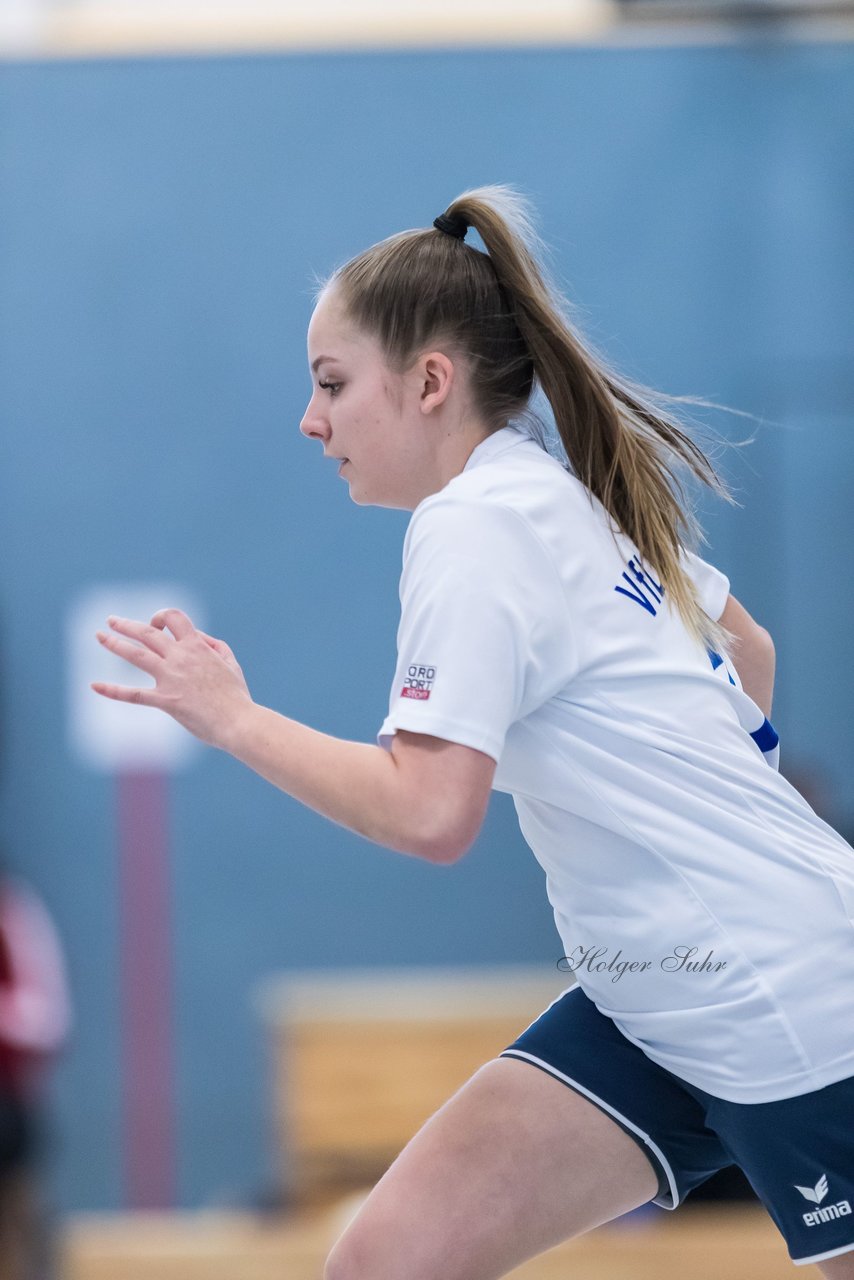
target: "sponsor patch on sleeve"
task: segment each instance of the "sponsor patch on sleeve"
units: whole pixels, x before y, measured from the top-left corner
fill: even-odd
[[[412,664],[407,669],[400,696],[421,700],[428,700],[436,675],[436,668],[428,664]]]

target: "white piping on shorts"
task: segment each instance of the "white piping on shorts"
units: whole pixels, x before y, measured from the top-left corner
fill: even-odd
[[[805,1265],[818,1262],[854,1250],[854,1242],[829,1251],[803,1258],[789,1258],[794,1265]]]
[[[669,1185],[671,1203],[666,1203],[666,1196],[656,1196],[651,1202],[667,1210],[672,1210],[679,1206],[679,1194],[672,1169],[666,1157],[650,1136],[609,1104],[582,1085],[543,1060],[522,1050],[507,1049],[499,1057],[515,1057],[533,1063],[578,1091],[642,1139],[656,1155],[665,1171]]]

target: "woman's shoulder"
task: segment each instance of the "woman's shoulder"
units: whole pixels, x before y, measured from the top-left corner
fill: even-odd
[[[462,471],[451,479],[440,491],[425,498],[413,512],[410,529],[413,533],[417,528],[465,518],[472,525],[516,527],[521,524],[550,546],[563,549],[577,541],[581,530],[588,539],[595,527],[603,523],[601,507],[566,465],[548,453],[534,439],[522,437],[515,446]]]
[[[529,468],[521,450],[514,450],[514,469],[483,466],[459,474],[440,491],[424,499],[414,511],[404,540],[404,566],[414,573],[436,573],[452,562],[471,561],[501,579],[524,577],[542,583],[565,579],[595,558],[594,548],[601,543],[603,554],[614,555],[613,540],[601,525],[601,518],[577,480],[546,455],[546,469],[535,455]]]

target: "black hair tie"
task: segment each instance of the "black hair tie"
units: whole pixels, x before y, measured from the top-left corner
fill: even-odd
[[[447,215],[443,214],[436,218],[433,223],[434,227],[439,230],[458,239],[462,240],[465,238],[469,225],[468,221],[460,214],[455,214]]]

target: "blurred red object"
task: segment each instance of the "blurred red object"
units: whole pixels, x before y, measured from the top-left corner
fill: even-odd
[[[62,949],[58,935],[47,910],[33,890],[15,876],[0,876],[0,1092],[30,1099],[40,1092],[46,1070],[67,1039],[71,1021],[70,1002]]]

